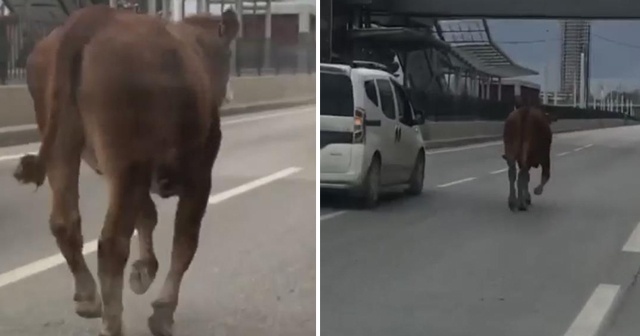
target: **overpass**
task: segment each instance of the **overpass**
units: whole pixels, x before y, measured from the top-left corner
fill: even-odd
[[[480,17],[489,18],[560,18],[569,19],[573,18],[592,19],[640,19],[640,2],[633,0],[611,0],[607,1],[593,0],[535,0],[523,1],[501,0],[432,0],[426,1],[404,0],[334,0],[335,5],[352,5],[370,7],[371,11],[390,13],[415,17],[437,17],[476,18]],[[327,3],[332,0],[320,0]]]

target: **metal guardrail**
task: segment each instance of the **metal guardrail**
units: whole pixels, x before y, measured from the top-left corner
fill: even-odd
[[[416,109],[423,111],[427,120],[436,121],[501,121],[505,120],[509,113],[513,111],[514,106],[513,102],[496,101],[484,100],[473,97],[457,96],[442,94],[427,94],[423,92],[410,91],[412,102]],[[634,115],[630,115],[617,112],[598,110],[589,108],[583,109],[567,106],[545,105],[541,107],[546,111],[553,114],[559,119],[621,119],[640,120]]]
[[[33,21],[27,25],[19,21],[16,15],[0,16],[0,85],[9,84],[17,84],[24,83],[26,76],[25,66],[27,57],[35,44],[57,26],[59,23]]]
[[[249,76],[269,75],[285,73],[311,73],[315,72],[316,55],[315,50],[315,35],[306,34],[310,36],[301,35],[297,44],[286,44],[264,38],[260,39],[237,38],[236,45],[235,60],[231,63],[236,65],[232,70],[232,75],[239,76],[251,75]],[[25,62],[35,44],[61,23],[57,22],[42,22],[21,20],[14,14],[6,16],[0,16],[0,85],[11,84],[24,84],[26,80]]]
[[[240,38],[236,40],[235,65],[235,75],[239,76],[248,75],[264,75],[286,73],[311,73],[315,72],[316,55],[315,50],[315,38],[306,40],[300,41],[296,45],[286,44],[282,44],[272,40],[264,39],[258,39]]]

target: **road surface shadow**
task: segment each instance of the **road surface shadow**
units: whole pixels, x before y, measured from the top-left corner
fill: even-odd
[[[411,196],[402,191],[388,191],[380,195],[379,205],[373,209],[365,209],[360,206],[356,198],[349,195],[348,193],[328,190],[324,190],[320,191],[320,203],[321,209],[352,210],[372,211],[385,210],[390,206],[393,206],[399,204],[403,204],[407,201],[414,199],[424,199],[427,194],[426,188],[420,196]]]

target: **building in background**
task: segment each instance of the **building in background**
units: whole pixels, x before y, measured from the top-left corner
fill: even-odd
[[[571,101],[563,103],[572,103],[574,95],[574,89],[577,94],[575,100],[579,102],[581,95],[590,92],[589,84],[590,74],[590,49],[591,25],[589,21],[585,20],[562,20],[561,25],[562,44],[561,47],[561,64],[560,93],[565,97],[570,97]],[[581,53],[584,53],[584,79],[585,87],[582,93],[580,91],[580,82],[582,78],[581,69]],[[588,100],[588,93],[586,97]]]

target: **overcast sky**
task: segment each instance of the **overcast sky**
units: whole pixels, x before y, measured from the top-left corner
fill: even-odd
[[[640,21],[592,21],[591,62],[592,92],[598,92],[600,83],[605,84],[605,90],[614,89],[618,84],[627,89],[640,89]],[[559,21],[553,20],[489,20],[488,22],[493,38],[500,46],[515,62],[534,69],[542,73],[545,63],[549,63],[549,83],[552,90],[558,89],[559,85],[560,63],[560,52],[561,38]],[[533,40],[546,40],[546,43],[518,44],[499,43],[503,41],[531,41]],[[637,48],[622,46],[592,35],[597,35],[609,39],[636,46]],[[528,79],[543,85],[541,76],[533,76]]]

